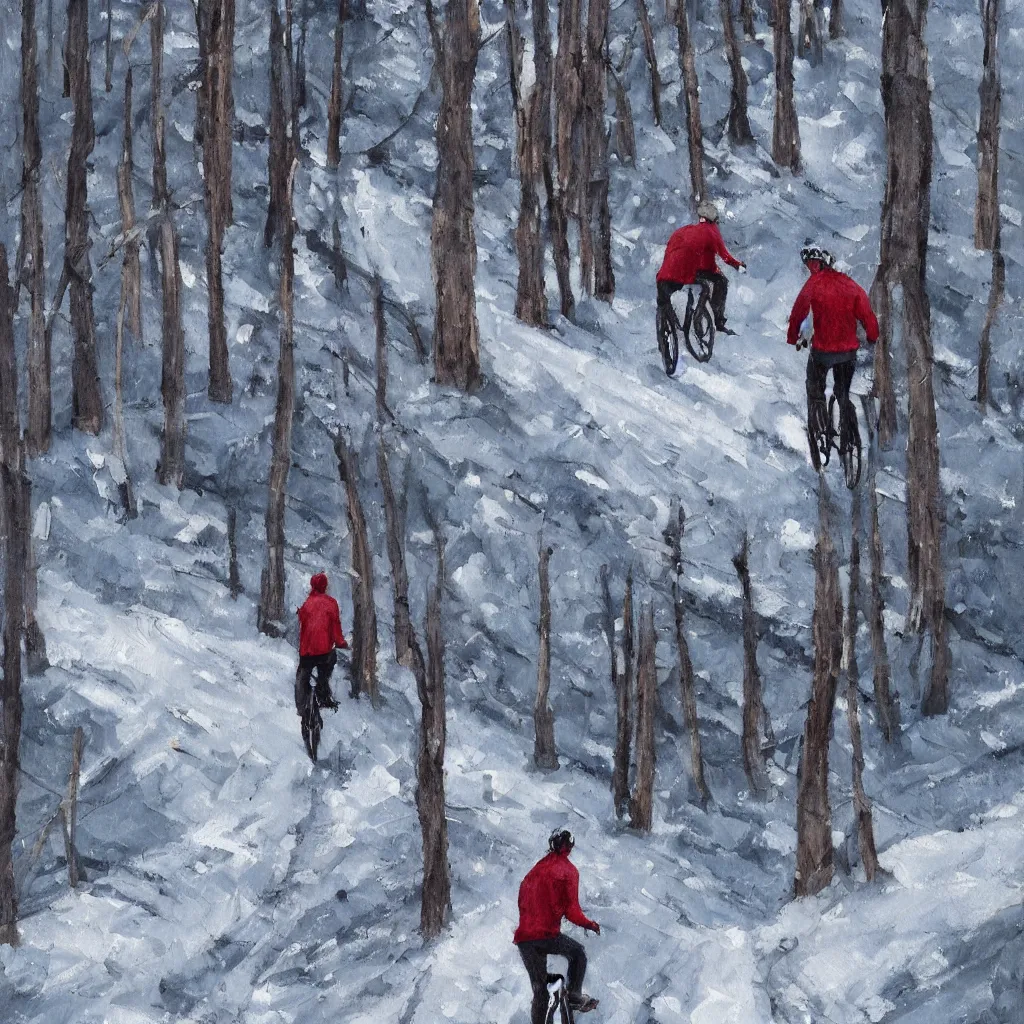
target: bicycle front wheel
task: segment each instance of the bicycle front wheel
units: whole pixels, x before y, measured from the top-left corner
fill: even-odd
[[[841,408],[837,398],[832,394],[829,404],[829,415],[834,437],[838,438],[838,449],[847,487],[851,490],[856,488],[860,480],[862,448],[858,422],[855,408],[850,401],[845,408]]]
[[[666,374],[671,377],[676,372],[679,352],[677,325],[674,311],[670,309],[666,310],[659,306],[657,313],[657,335],[659,348]]]
[[[694,311],[689,330],[686,334],[686,347],[695,360],[702,363],[708,362],[712,358],[715,336],[715,326],[713,317],[705,301],[700,301]]]

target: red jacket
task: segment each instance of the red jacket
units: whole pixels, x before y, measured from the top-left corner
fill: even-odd
[[[796,345],[801,325],[809,312],[813,314],[813,348],[832,353],[855,351],[859,346],[856,330],[858,321],[863,325],[869,342],[873,343],[878,339],[879,328],[866,292],[848,276],[829,268],[823,268],[812,274],[797,297],[790,316],[787,340],[790,345]]]
[[[657,282],[665,281],[683,284],[693,284],[699,271],[714,273],[719,271],[715,256],[719,256],[729,265],[737,269],[741,262],[734,258],[727,249],[717,225],[710,222],[701,222],[677,229],[669,239],[662,265],[657,275]]]
[[[563,917],[582,928],[595,928],[596,924],[583,913],[578,900],[579,872],[564,853],[550,853],[533,866],[522,881],[519,891],[519,925],[514,934],[514,943],[559,936]]]
[[[297,613],[300,627],[299,650],[300,656],[313,656],[326,654],[336,646],[342,647],[347,646],[341,627],[339,606],[334,598],[323,592],[313,591],[309,596]]]

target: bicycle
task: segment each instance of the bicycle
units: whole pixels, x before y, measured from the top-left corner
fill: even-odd
[[[714,317],[710,308],[711,288],[707,281],[702,280],[685,286],[688,292],[687,304],[682,325],[679,320],[670,298],[664,305],[658,304],[656,320],[658,344],[667,375],[672,377],[677,369],[679,349],[679,333],[682,333],[686,347],[695,360],[702,363],[710,361],[713,351],[716,331]],[[694,288],[700,288],[699,298],[694,298]]]
[[[547,974],[547,988],[549,999],[545,1024],[575,1024],[575,1012],[584,1013],[596,1008],[598,1004],[597,999],[592,999],[586,1004],[575,1011],[570,1004],[564,976],[559,974]]]
[[[305,749],[312,762],[316,764],[323,722],[319,704],[313,689],[309,688],[305,709],[301,717],[301,730]]]
[[[834,392],[829,398],[827,406],[824,400],[808,400],[807,434],[812,464],[818,473],[829,463],[832,450],[838,452],[843,469],[846,485],[851,491],[857,487],[861,473],[862,447],[856,411],[851,400],[842,409]]]

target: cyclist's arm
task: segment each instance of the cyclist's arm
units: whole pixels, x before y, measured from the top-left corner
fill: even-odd
[[[715,246],[716,254],[724,260],[729,265],[736,269],[740,268],[741,262],[730,253],[726,247],[720,231],[716,226],[714,226]]]
[[[879,327],[876,316],[871,308],[869,299],[865,291],[861,288],[857,297],[856,314],[857,318],[864,327],[868,342],[873,344],[877,341],[879,334]]]
[[[787,344],[796,346],[801,326],[810,311],[810,300],[802,289],[793,307],[790,316],[787,337]]]

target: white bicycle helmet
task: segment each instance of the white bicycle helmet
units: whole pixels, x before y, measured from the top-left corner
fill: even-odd
[[[816,261],[827,267],[832,268],[835,264],[835,258],[830,252],[822,247],[815,245],[805,245],[801,250],[800,256],[801,262]]]

